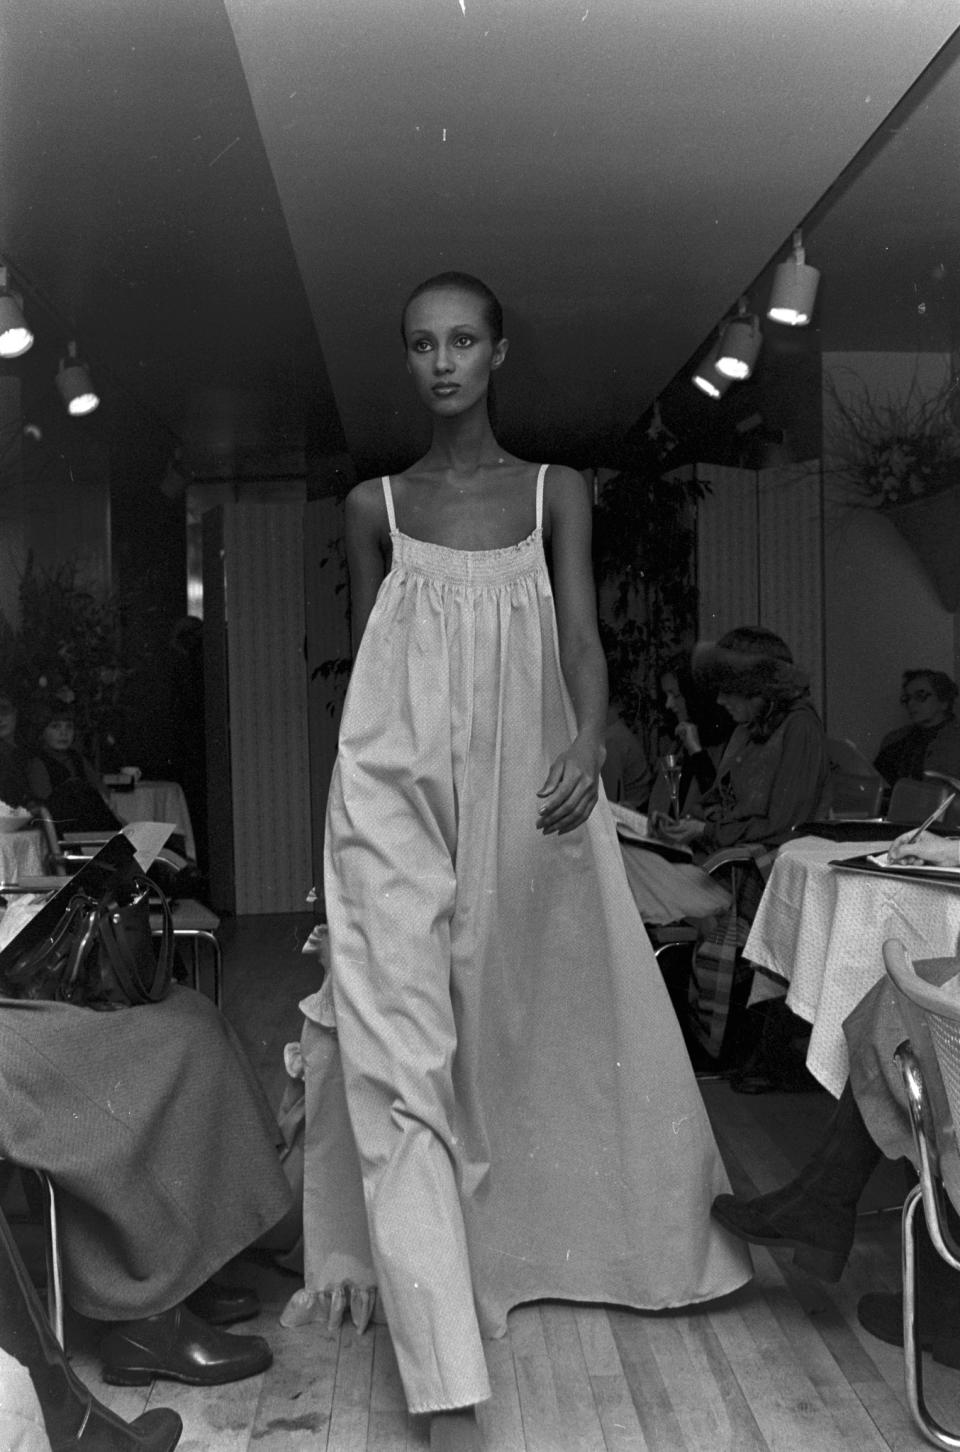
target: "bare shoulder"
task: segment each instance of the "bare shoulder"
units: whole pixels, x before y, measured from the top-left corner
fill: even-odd
[[[345,519],[347,527],[354,532],[363,534],[380,536],[389,532],[389,526],[382,484],[380,478],[371,478],[358,483],[348,493],[345,500]]]
[[[357,519],[372,519],[381,513],[385,514],[385,506],[382,482],[379,478],[370,478],[356,484],[346,496],[345,507],[347,513]]]
[[[584,476],[578,471],[568,466],[551,464],[547,469],[544,486],[545,517],[548,524],[561,521],[589,518],[591,507],[590,491]]]
[[[560,498],[567,496],[580,497],[586,496],[588,492],[587,484],[583,474],[569,466],[551,463],[547,468],[545,479],[545,493]]]

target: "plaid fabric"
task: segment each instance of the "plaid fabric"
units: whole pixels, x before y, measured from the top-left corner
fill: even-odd
[[[776,853],[775,848],[753,859],[734,861],[726,865],[722,875],[714,873],[731,894],[732,906],[712,920],[712,925],[703,932],[693,953],[689,992],[690,1028],[699,1045],[714,1058],[720,1058],[732,1011],[746,995],[754,969],[741,955]]]

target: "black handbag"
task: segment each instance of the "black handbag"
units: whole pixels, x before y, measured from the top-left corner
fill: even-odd
[[[0,955],[0,995],[14,999],[55,1000],[102,1011],[160,1002],[169,991],[173,962],[173,926],[169,903],[159,888],[137,869],[132,854],[111,844],[67,882],[30,925]],[[162,931],[155,938],[151,925],[151,910],[161,913]]]

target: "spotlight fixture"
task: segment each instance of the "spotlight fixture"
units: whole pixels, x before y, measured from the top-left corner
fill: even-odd
[[[793,255],[776,267],[767,315],[770,319],[787,325],[802,326],[809,324],[812,316],[820,274],[818,269],[806,264],[801,232],[797,229],[793,234]]]
[[[0,263],[0,358],[12,359],[22,356],[31,348],[34,342],[34,336],[26,322],[22,310],[22,297],[9,286],[7,267]]]
[[[72,341],[67,344],[67,357],[61,360],[59,370],[56,376],[56,384],[70,415],[77,417],[92,413],[99,405],[100,399],[94,387],[89,373],[85,365],[78,360],[76,343]]]
[[[712,399],[718,400],[730,386],[732,379],[718,371],[716,365],[720,347],[719,338],[697,367],[692,376],[692,383]]]
[[[757,316],[747,312],[746,298],[740,298],[737,315],[728,322],[722,334],[716,368],[721,374],[733,380],[742,381],[751,376],[762,342],[762,337]]]

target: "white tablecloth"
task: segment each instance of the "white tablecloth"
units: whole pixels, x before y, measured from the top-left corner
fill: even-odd
[[[882,943],[889,937],[899,938],[913,958],[945,957],[957,954],[960,937],[960,886],[849,872],[829,867],[830,860],[886,850],[887,843],[836,843],[810,837],[785,844],[777,856],[744,950],[746,957],[787,981],[787,1005],[812,1026],[806,1065],[819,1082],[838,1098],[848,1077],[848,1060],[842,1022],[861,998],[883,976]]]
[[[15,833],[0,834],[0,881],[14,883],[22,876],[35,876],[44,874],[46,851],[41,831],[31,828],[25,828]]]
[[[171,823],[183,837],[186,845],[186,855],[192,860],[196,860],[196,850],[188,807],[181,785],[171,781],[141,781],[131,790],[120,791],[114,790],[109,793],[110,806],[123,823],[142,821]]]

